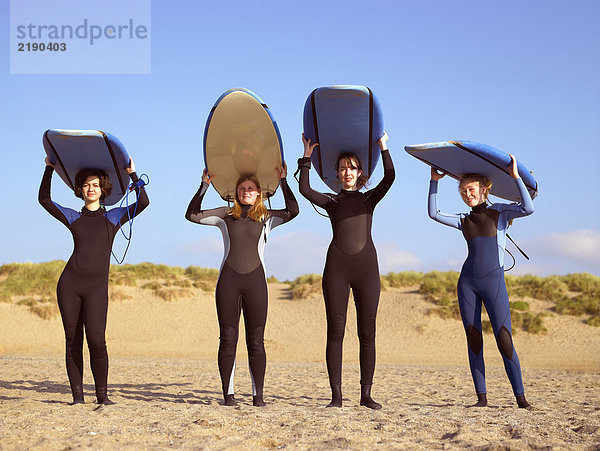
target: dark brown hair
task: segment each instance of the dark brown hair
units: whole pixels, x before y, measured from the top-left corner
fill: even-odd
[[[112,185],[109,180],[109,176],[103,171],[98,169],[83,169],[78,171],[75,177],[75,195],[80,198],[83,198],[82,190],[85,182],[88,178],[93,176],[99,178],[100,183],[101,195],[100,200],[103,200],[107,197],[112,193]]]
[[[361,171],[361,175],[358,177],[356,185],[358,190],[367,185],[369,178],[363,171],[362,164],[360,158],[354,153],[345,152],[340,154],[339,154],[335,165],[336,173],[339,172],[339,168],[340,162],[344,160],[353,168],[355,168]]]

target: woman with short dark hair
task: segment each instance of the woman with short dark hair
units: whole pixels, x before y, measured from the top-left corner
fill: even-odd
[[[51,200],[51,181],[54,165],[46,158],[46,166],[39,192],[39,202],[49,213],[65,225],[72,234],[74,242],[73,252],[60,277],[57,287],[57,298],[66,337],[66,367],[73,398],[73,404],[84,403],[83,382],[83,338],[84,326],[90,354],[90,363],[95,383],[95,390],[98,404],[114,404],[107,396],[108,357],[105,339],[105,335],[108,305],[108,281],[112,244],[118,229],[146,208],[149,203],[147,195],[143,186],[135,188],[138,202],[128,208],[123,207],[106,210],[102,204],[103,199],[111,194],[112,188],[109,178],[104,171],[96,169],[85,169],[78,172],[75,178],[75,195],[84,200],[84,207],[79,211],[64,207]],[[133,160],[132,159],[127,169],[133,183],[138,181]]]

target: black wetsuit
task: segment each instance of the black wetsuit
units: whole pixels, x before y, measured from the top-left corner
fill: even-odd
[[[201,210],[201,203],[208,188],[207,184],[203,182],[189,204],[185,217],[192,222],[220,227],[224,242],[224,256],[216,289],[216,303],[220,332],[220,342],[218,354],[218,361],[224,397],[234,394],[234,370],[241,309],[243,309],[250,369],[253,386],[253,395],[262,400],[266,359],[264,347],[264,330],[267,316],[268,296],[263,257],[263,250],[270,230],[294,218],[299,211],[297,202],[285,179],[281,179],[280,183],[286,206],[284,210],[269,210],[268,218],[259,222],[248,219],[246,215],[251,206],[242,206],[242,214],[239,220],[229,215],[230,207],[223,207],[207,210]]]
[[[61,206],[51,200],[51,179],[54,168],[46,166],[39,192],[39,202],[49,213],[65,225],[71,232],[74,242],[74,250],[61,275],[57,287],[57,297],[66,337],[66,366],[71,388],[82,386],[83,368],[83,333],[84,325],[90,354],[90,363],[96,387],[106,390],[108,370],[108,357],[105,340],[105,334],[108,304],[108,281],[112,243],[119,228],[128,221],[129,217],[140,213],[149,203],[144,187],[136,189],[139,202],[128,208],[114,208],[107,211],[103,207],[93,212],[84,207],[80,212]],[[137,175],[133,172],[130,177],[133,182],[139,181]]]
[[[381,151],[384,170],[384,177],[375,188],[365,192],[341,190],[340,194],[324,194],[312,190],[309,183],[310,158],[305,157],[298,160],[300,171],[300,193],[314,204],[324,208],[328,213],[333,231],[333,237],[328,250],[322,283],[327,319],[327,338],[326,357],[330,383],[332,387],[341,385],[342,365],[342,349],[350,287],[352,289],[357,312],[357,320],[360,350],[361,385],[371,385],[375,366],[375,339],[376,317],[380,293],[380,278],[376,250],[371,238],[372,215],[375,207],[391,187],[395,177],[395,170],[388,150]]]

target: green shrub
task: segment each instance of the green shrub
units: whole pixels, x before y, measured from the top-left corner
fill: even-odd
[[[600,327],[600,315],[594,315],[585,321],[586,324],[595,327]]]
[[[584,294],[570,298],[563,299],[557,302],[555,309],[557,313],[578,316],[586,314],[593,315],[600,315],[600,298]]]
[[[561,277],[570,291],[578,292],[596,297],[600,297],[600,278],[589,273],[577,273],[564,276]]]
[[[401,288],[409,287],[421,284],[425,275],[421,272],[407,271],[405,272],[395,273],[391,272],[381,277],[382,287]]]
[[[290,282],[288,282],[290,290],[292,294],[292,299],[301,299],[309,297],[312,294],[321,292],[322,276],[315,274],[307,274],[299,277]]]
[[[279,283],[279,281],[275,276],[271,276],[267,278],[267,283]]]
[[[526,311],[530,309],[529,303],[528,303],[524,301],[517,301],[513,302],[509,302],[511,311],[513,310],[522,311]]]
[[[215,291],[216,285],[218,279],[219,271],[215,269],[198,267],[199,266],[190,266],[185,269],[184,273],[189,279],[194,287],[201,289],[205,291]]]
[[[54,296],[56,292],[56,286],[65,263],[62,261],[53,261],[44,263],[13,263],[0,266],[0,276],[6,277],[0,284],[0,294],[3,298],[15,296]]]
[[[423,280],[419,289],[419,292],[425,295],[426,299],[438,305],[447,306],[458,303],[457,302],[456,288],[459,276],[459,273],[450,271],[446,272],[433,271],[424,275]]]
[[[111,265],[110,272],[109,281],[116,285],[136,286],[138,280],[167,279],[180,277],[184,275],[184,269],[180,267],[149,263],[148,262],[137,264]]]
[[[506,281],[509,296],[530,297],[541,300],[552,301],[557,301],[566,297],[568,290],[567,284],[562,280],[560,276],[549,276],[544,278],[532,275],[516,276],[512,276],[506,275],[505,279]]]
[[[527,332],[533,334],[537,334],[542,333],[548,331],[544,325],[543,320],[544,314],[533,314],[530,312],[521,313],[519,312],[513,312],[511,319],[513,329],[519,329]]]
[[[191,282],[187,278],[185,279],[178,279],[171,281],[170,285],[175,286],[177,286],[183,288],[190,288],[193,286]]]
[[[163,287],[163,284],[157,281],[151,281],[153,282],[148,282],[142,285],[140,288],[144,289],[153,290],[157,290]]]

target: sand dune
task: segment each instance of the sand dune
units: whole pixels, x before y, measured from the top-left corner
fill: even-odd
[[[166,302],[136,288],[125,288],[134,299],[110,303],[107,339],[111,363],[108,387],[117,405],[95,409],[89,366],[85,370],[87,405],[67,406],[70,396],[63,361],[63,332],[59,317],[44,321],[21,306],[0,303],[0,409],[0,448],[40,449],[138,447],[277,448],[434,448],[524,449],[529,448],[600,449],[600,329],[583,324],[580,318],[554,315],[544,318],[548,333],[539,336],[517,331],[514,340],[522,365],[527,396],[536,410],[517,409],[493,337],[484,334],[490,408],[466,409],[475,399],[467,365],[466,348],[461,322],[425,315],[430,305],[411,290],[390,290],[382,294],[377,328],[378,362],[373,393],[385,408],[376,412],[358,406],[359,382],[355,311],[350,307],[344,353],[344,408],[326,409],[329,393],[324,358],[325,326],[323,301],[316,296],[303,300],[290,300],[285,285],[270,285],[270,304],[266,335],[268,364],[265,388],[266,409],[252,408],[244,340],[239,341],[236,384],[240,405],[234,409],[221,406],[220,384],[216,362],[218,332],[213,295],[195,290],[194,297]],[[536,311],[548,310],[551,304],[528,300]]]

